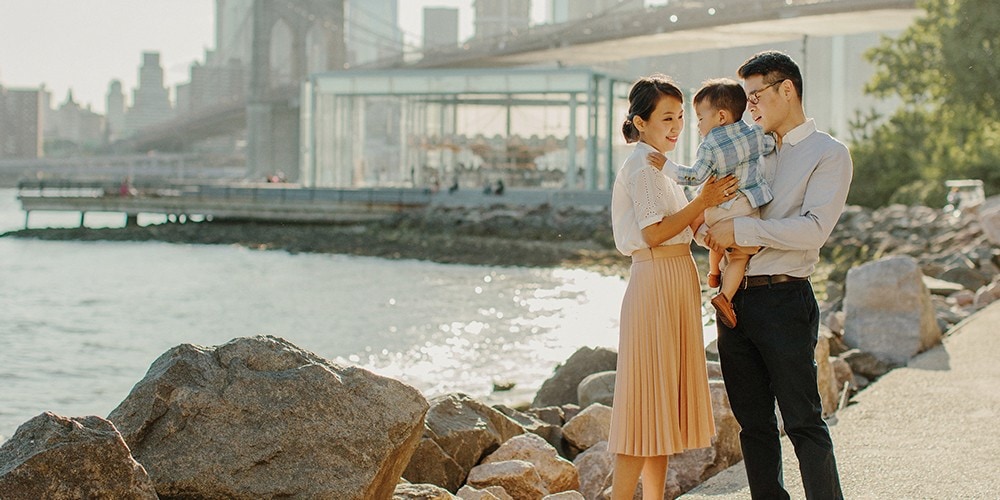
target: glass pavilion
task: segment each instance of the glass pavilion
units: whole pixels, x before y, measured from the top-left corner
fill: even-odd
[[[308,187],[356,188],[378,186],[476,189],[501,179],[507,187],[595,190],[610,190],[616,170],[629,150],[619,130],[627,111],[627,93],[632,82],[585,68],[499,68],[475,69],[356,70],[313,74],[303,87],[301,107],[301,183]]]

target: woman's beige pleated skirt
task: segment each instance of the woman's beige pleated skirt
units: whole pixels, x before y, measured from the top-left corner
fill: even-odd
[[[609,452],[635,456],[659,456],[676,454],[688,449],[710,446],[715,429],[704,351],[702,328],[700,282],[689,245],[671,245],[637,251],[632,257],[631,274],[622,304],[616,381],[609,441]]]

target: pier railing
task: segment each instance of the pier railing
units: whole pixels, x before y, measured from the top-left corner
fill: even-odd
[[[82,226],[83,214],[90,212],[109,212],[126,214],[127,223],[133,223],[138,214],[161,214],[183,220],[196,216],[207,219],[230,219],[298,222],[348,222],[378,219],[405,210],[425,207],[430,203],[431,193],[423,189],[399,188],[345,189],[319,188],[305,188],[284,184],[235,185],[171,183],[165,182],[125,185],[105,180],[23,180],[18,185],[18,197],[26,214],[25,227],[32,211],[80,212]]]

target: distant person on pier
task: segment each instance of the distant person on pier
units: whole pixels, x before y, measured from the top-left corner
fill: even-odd
[[[126,176],[122,181],[119,187],[119,196],[126,197],[134,196],[138,193],[132,185],[131,178],[130,176]]]
[[[742,118],[747,106],[747,98],[741,85],[732,79],[707,80],[697,92],[693,100],[699,131],[704,140],[698,148],[695,162],[691,167],[664,168],[664,173],[682,185],[700,185],[710,176],[735,175],[739,182],[736,198],[706,210],[704,223],[710,228],[719,221],[741,216],[759,217],[759,207],[771,201],[772,194],[760,168],[762,157],[774,150],[775,140],[758,126],[745,123]],[[737,318],[731,302],[743,279],[745,269],[751,257],[759,251],[759,247],[734,246],[723,253],[710,250],[708,285],[713,288],[721,286],[721,290],[711,301],[720,321],[730,328],[736,327]],[[654,166],[665,166],[665,157],[655,152],[650,159]],[[726,261],[726,273],[722,276],[720,270],[723,257]]]
[[[736,71],[742,80],[753,120],[776,139],[776,153],[764,157],[761,169],[774,195],[771,202],[761,207],[760,217],[739,217],[719,222],[707,231],[705,244],[719,253],[735,245],[763,247],[749,262],[744,283],[732,300],[740,319],[734,329],[718,323],[718,349],[727,392],[734,415],[740,425],[740,440],[751,497],[755,499],[790,499],[783,484],[782,451],[774,404],[780,408],[784,430],[794,447],[806,499],[843,499],[832,440],[822,414],[822,403],[818,390],[815,357],[820,313],[809,278],[819,260],[819,250],[829,238],[844,209],[852,177],[852,161],[847,146],[817,128],[814,120],[806,117],[802,103],[803,81],[799,66],[786,54],[771,50],[753,55]]]
[[[503,195],[503,194],[505,190],[505,186],[502,180],[503,179],[498,179],[496,183],[496,187],[494,188],[493,193],[495,195]]]
[[[637,145],[617,173],[612,192],[612,229],[617,250],[632,260],[630,276],[621,307],[618,360],[608,451],[615,454],[612,488],[613,500],[632,499],[640,477],[644,498],[663,499],[669,456],[689,449],[709,447],[715,432],[712,401],[709,389],[702,331],[700,281],[690,248],[695,229],[701,225],[704,209],[735,198],[736,178],[710,179],[695,199],[688,203],[682,187],[648,162],[649,153],[665,154],[674,150],[683,127],[683,95],[679,88],[665,75],[654,75],[637,80],[629,92],[629,113],[621,128],[626,141]]]

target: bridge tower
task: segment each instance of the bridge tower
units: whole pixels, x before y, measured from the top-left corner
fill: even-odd
[[[297,181],[299,160],[299,85],[310,73],[344,68],[346,61],[344,29],[344,0],[299,0],[295,2],[277,2],[270,0],[253,0],[252,27],[251,76],[247,109],[247,156],[248,178],[258,180],[280,171],[285,173],[290,181]]]

